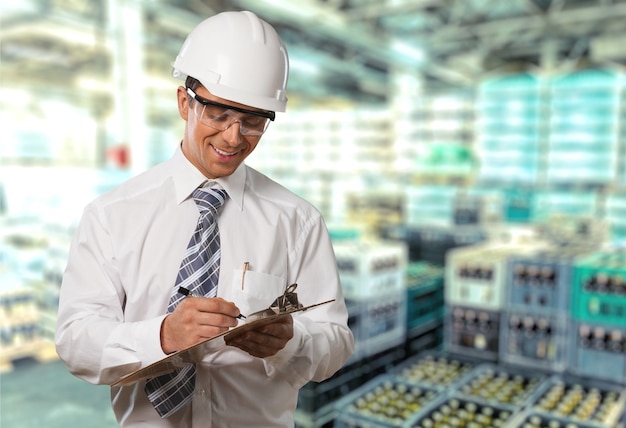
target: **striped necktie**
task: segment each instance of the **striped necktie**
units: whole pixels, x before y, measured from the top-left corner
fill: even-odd
[[[182,287],[194,295],[208,297],[215,297],[217,293],[217,286],[219,277],[220,257],[220,241],[216,218],[219,209],[225,201],[226,191],[222,189],[198,188],[192,194],[200,212],[200,216],[194,233],[189,243],[180,267],[173,293],[168,306],[168,312],[172,312],[185,295],[177,291]],[[171,373],[152,378],[147,381],[144,389],[149,399],[161,417],[166,418],[188,404],[192,399],[195,386],[196,365],[185,366]]]

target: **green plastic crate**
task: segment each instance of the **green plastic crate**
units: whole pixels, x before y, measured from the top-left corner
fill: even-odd
[[[622,250],[617,251],[600,251],[582,258],[575,263],[573,277],[571,315],[574,319],[590,322],[606,324],[616,326],[626,326],[626,251]]]

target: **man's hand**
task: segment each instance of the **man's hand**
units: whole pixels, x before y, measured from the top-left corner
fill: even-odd
[[[161,326],[161,348],[167,354],[183,349],[220,334],[237,325],[237,317],[240,313],[234,303],[218,298],[189,297],[182,300],[177,306],[174,311],[165,318]]]
[[[248,353],[253,356],[261,358],[272,356],[285,347],[287,343],[293,336],[293,320],[290,313],[276,318],[272,323],[259,326],[258,328],[246,331],[242,333],[231,336],[226,336],[225,341],[227,345],[234,346]]]

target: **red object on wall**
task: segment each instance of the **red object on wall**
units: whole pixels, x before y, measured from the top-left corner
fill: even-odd
[[[119,145],[111,147],[107,151],[107,158],[110,163],[114,166],[121,168],[128,168],[130,161],[130,150],[128,146],[124,145]]]

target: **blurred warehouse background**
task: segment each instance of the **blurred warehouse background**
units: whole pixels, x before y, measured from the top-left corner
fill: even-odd
[[[58,361],[52,344],[60,283],[72,233],[86,203],[118,183],[171,156],[184,128],[176,109],[176,80],[170,76],[171,64],[188,32],[205,17],[226,10],[249,9],[276,26],[290,51],[289,112],[279,114],[248,163],[310,200],[324,213],[332,235],[358,347],[346,367],[326,382],[308,385],[301,391],[297,415],[299,427],[485,427],[622,428],[626,398],[626,44],[626,0],[1,0],[0,5],[0,335],[1,400],[0,425],[9,427],[116,426],[109,405],[107,387],[94,387],[71,377]]]

